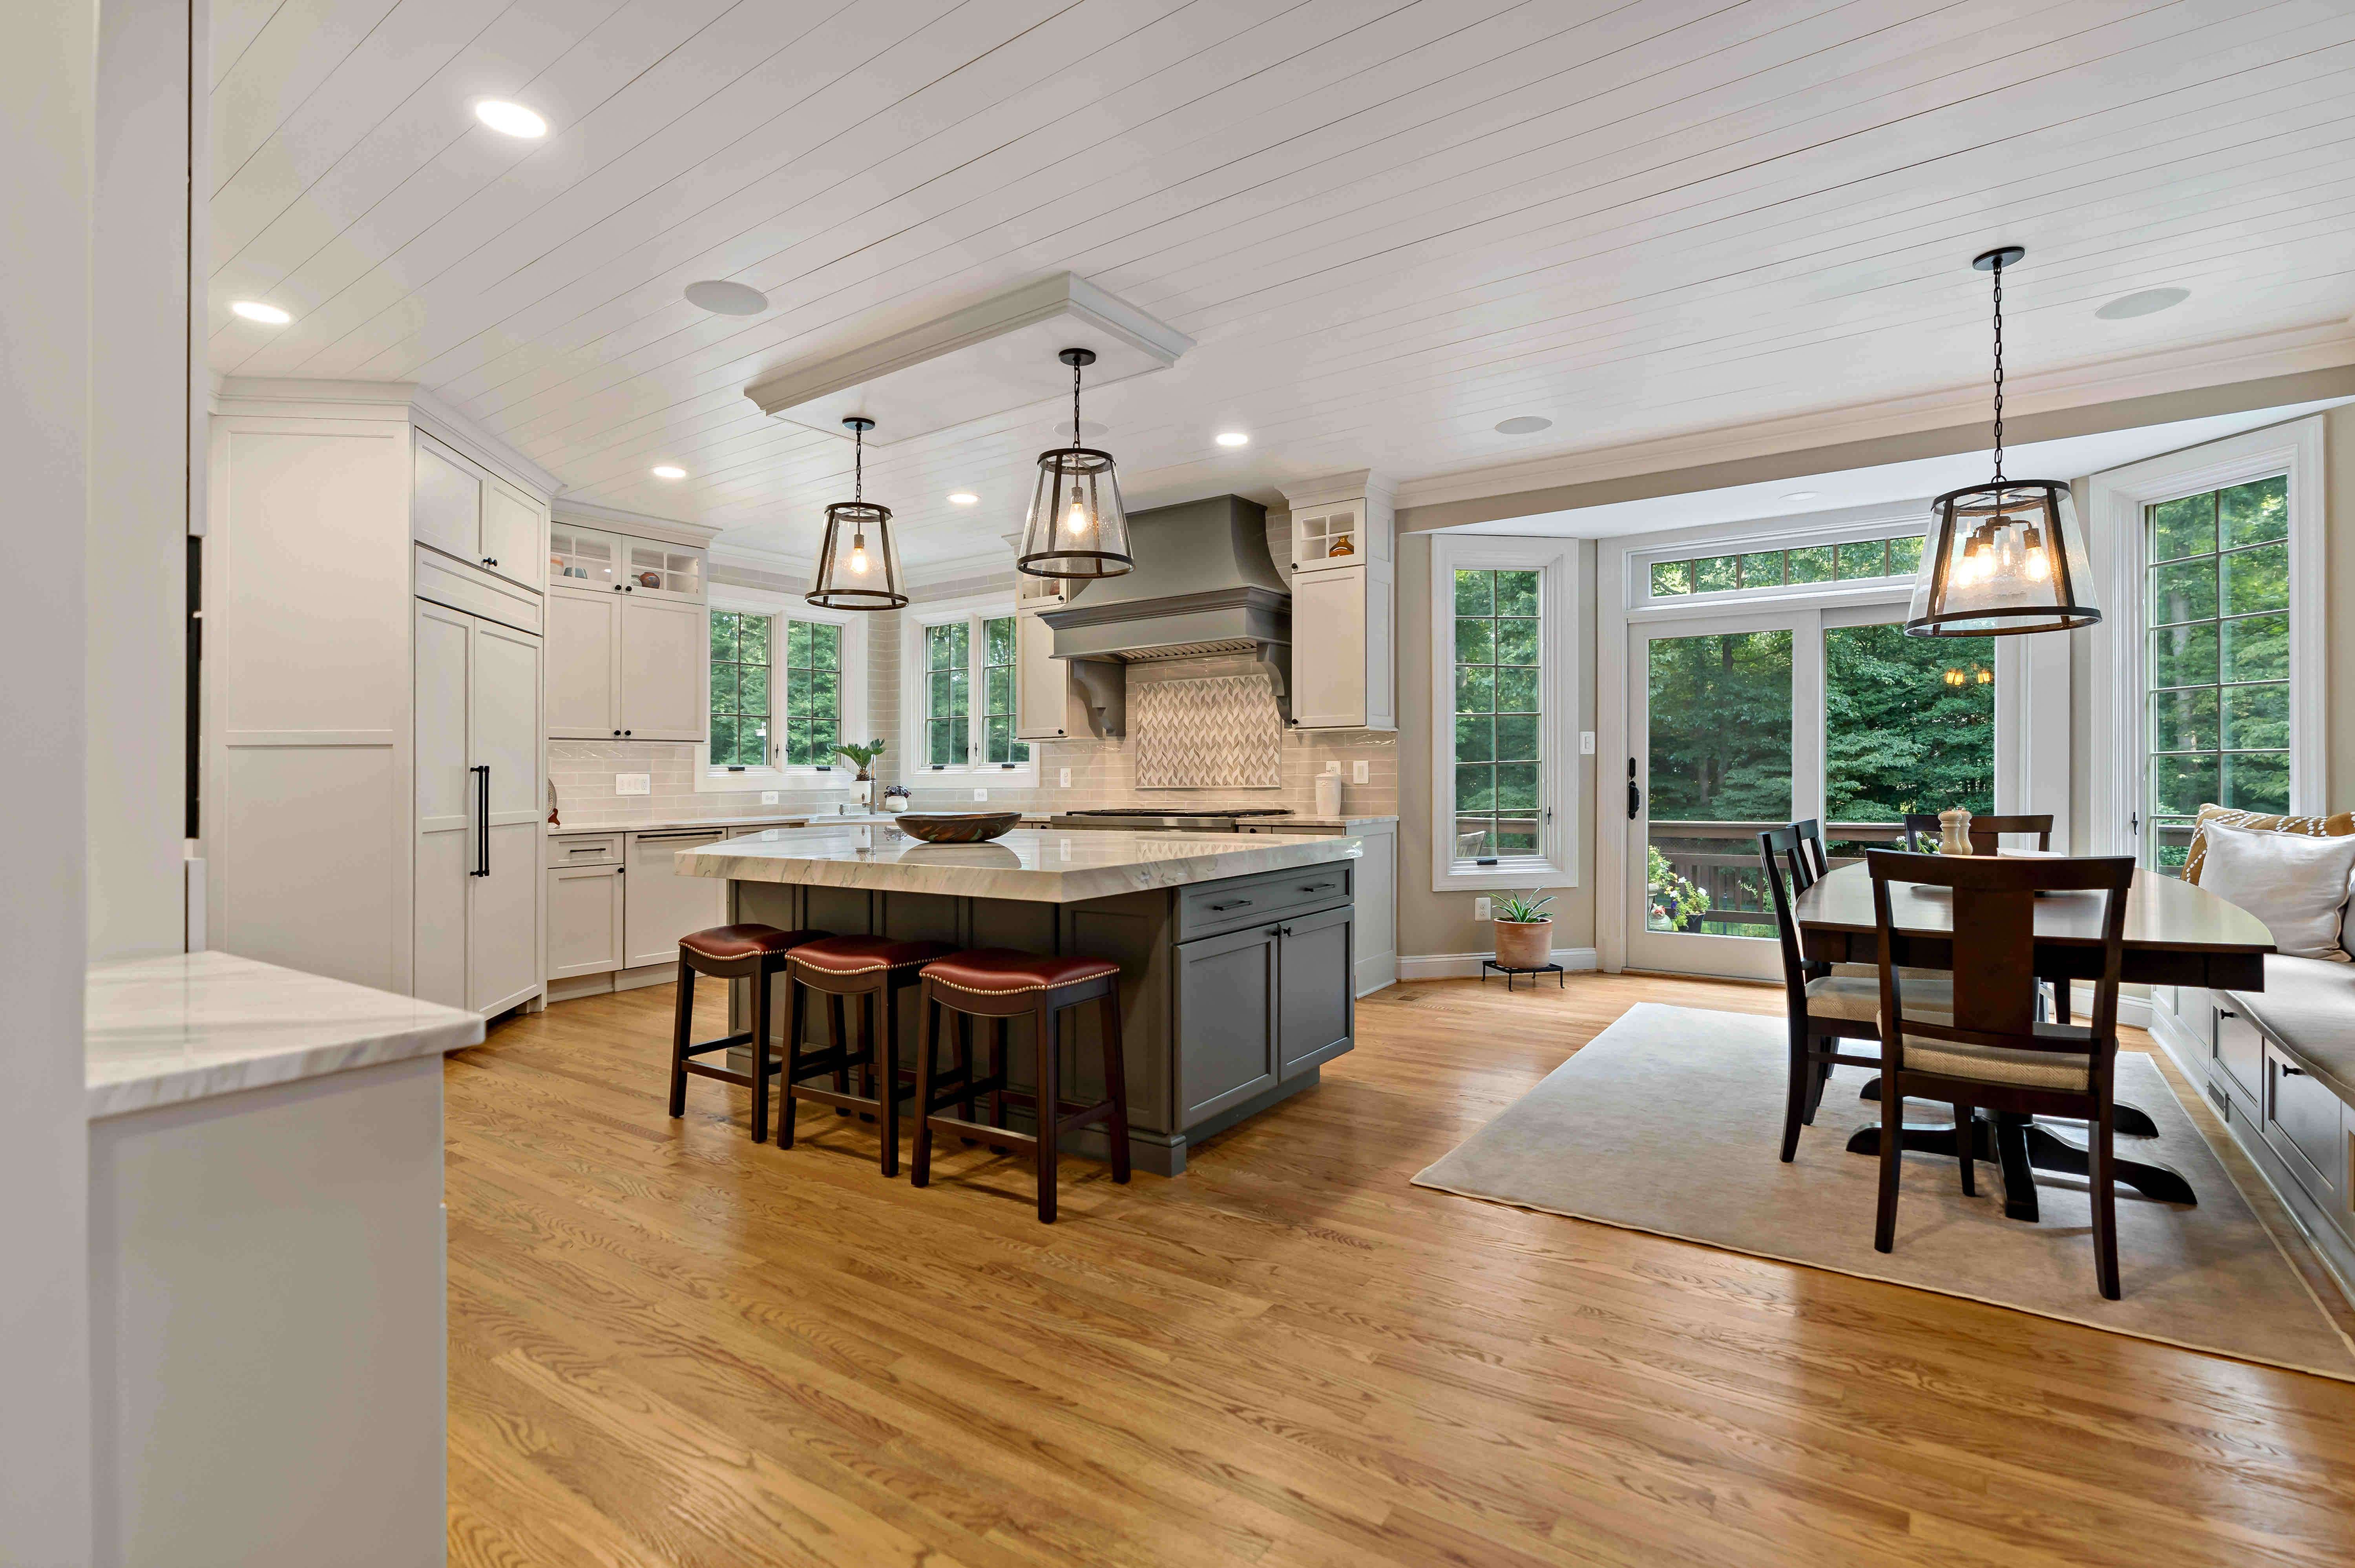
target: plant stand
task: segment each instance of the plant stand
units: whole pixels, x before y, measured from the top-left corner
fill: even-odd
[[[1484,986],[1490,971],[1501,973],[1507,977],[1508,993],[1513,990],[1515,978],[1523,975],[1536,976],[1550,972],[1564,978],[1566,971],[1559,963],[1550,963],[1532,968],[1516,968],[1504,965],[1492,959],[1483,959],[1481,980]],[[1566,980],[1558,978],[1558,989],[1566,989]]]

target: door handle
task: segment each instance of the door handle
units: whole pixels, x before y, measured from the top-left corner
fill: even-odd
[[[2305,1069],[2284,1063],[2279,1065],[2281,1073],[2286,1076],[2302,1076],[2307,1075]]]
[[[1642,792],[1636,781],[1636,759],[1630,758],[1627,763],[1626,802],[1626,814],[1629,821],[1636,820],[1641,813],[1643,803]]]
[[[481,877],[490,876],[489,853],[490,765],[478,765],[470,770],[476,776],[477,810],[476,816],[477,851],[477,865],[471,874]]]

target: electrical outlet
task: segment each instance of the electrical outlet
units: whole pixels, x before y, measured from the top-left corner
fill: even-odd
[[[1493,906],[1492,898],[1488,896],[1478,896],[1474,901],[1474,918],[1480,923],[1493,920]]]
[[[1059,768],[1059,788],[1067,789],[1071,787],[1071,769],[1067,767]]]
[[[651,794],[651,775],[647,773],[625,774],[615,775],[615,793],[619,796],[645,796]]]
[[[1582,755],[1591,756],[1596,754],[1596,732],[1582,731],[1580,736],[1580,750]]]
[[[1355,784],[1363,785],[1369,783],[1369,763],[1364,760],[1358,760],[1353,763],[1351,781]]]
[[[986,801],[989,799],[988,790],[985,788],[975,788],[974,791],[974,799],[977,801]]]
[[[779,803],[780,796],[778,791],[763,791],[761,797],[761,803],[764,805],[775,805]]]

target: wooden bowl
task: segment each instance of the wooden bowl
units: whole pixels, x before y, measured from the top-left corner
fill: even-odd
[[[897,815],[894,824],[913,837],[932,843],[977,843],[997,838],[1015,827],[1021,818],[1018,811],[921,813],[910,811]]]

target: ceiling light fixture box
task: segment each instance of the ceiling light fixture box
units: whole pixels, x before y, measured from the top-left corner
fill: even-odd
[[[1167,367],[1194,344],[1192,339],[1074,274],[1064,272],[1014,289],[850,351],[780,366],[746,387],[744,394],[766,414],[818,430],[840,434],[842,418],[859,414],[878,420],[877,444],[905,440],[1039,403],[1065,390],[1057,355],[1065,348],[1084,347],[1095,353],[1088,384],[1095,388]]]

